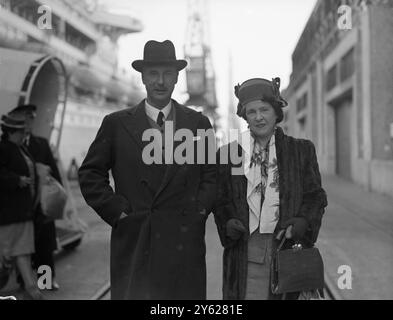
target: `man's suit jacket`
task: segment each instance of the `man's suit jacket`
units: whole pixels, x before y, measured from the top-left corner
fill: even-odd
[[[87,203],[112,227],[111,244],[111,299],[206,299],[205,226],[207,215],[212,209],[215,201],[216,181],[215,165],[175,164],[168,165],[160,187],[154,195],[151,191],[149,171],[151,167],[145,164],[142,158],[143,149],[150,143],[141,141],[145,130],[151,128],[146,115],[143,101],[137,107],[113,113],[105,117],[96,137],[91,146],[79,171],[79,180],[82,193]],[[189,128],[195,137],[197,129],[211,129],[210,121],[200,113],[180,105],[173,100],[176,116],[176,129]],[[111,170],[114,180],[114,190],[109,184],[108,170]],[[118,220],[122,212],[127,213],[127,217]],[[201,214],[201,207],[205,208],[207,214]],[[174,142],[175,148],[181,142]]]

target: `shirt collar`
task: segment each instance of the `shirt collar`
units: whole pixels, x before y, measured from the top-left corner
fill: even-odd
[[[245,131],[241,133],[241,134],[238,141],[239,144],[245,152],[244,159],[244,163],[245,173],[246,177],[249,174],[252,155],[254,150],[255,140],[252,135],[250,130]],[[275,131],[269,142],[268,146],[269,150],[271,146],[275,145],[275,136],[276,132]]]
[[[243,149],[248,155],[252,155],[254,148],[255,144],[255,140],[252,135],[250,129],[246,131],[241,133],[240,140],[239,138],[238,142]],[[275,131],[272,136],[267,146],[266,147],[267,149],[271,147],[271,146],[275,144],[275,137],[276,131]]]
[[[147,116],[156,122],[159,114],[161,112],[163,112],[164,116],[164,118],[163,120],[165,121],[169,115],[172,107],[172,101],[171,101],[162,109],[161,110],[149,104],[146,98],[145,103],[145,108]]]

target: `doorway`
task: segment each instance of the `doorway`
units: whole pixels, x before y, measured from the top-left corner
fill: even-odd
[[[352,98],[341,101],[335,105],[335,131],[336,153],[336,174],[345,179],[352,180],[351,163],[351,126],[352,102]]]

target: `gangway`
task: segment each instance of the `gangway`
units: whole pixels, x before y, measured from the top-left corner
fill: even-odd
[[[59,168],[63,183],[68,195],[68,199],[64,214],[64,219],[56,221],[59,247],[64,248],[73,248],[79,244],[86,230],[86,224],[79,219],[65,171],[60,159],[58,152],[66,107],[68,79],[66,69],[62,61],[56,57],[51,55],[0,48],[0,115],[6,114],[20,104],[33,104],[37,106],[37,116],[33,128],[33,133],[49,140]]]

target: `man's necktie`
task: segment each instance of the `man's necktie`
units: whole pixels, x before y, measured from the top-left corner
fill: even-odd
[[[164,114],[163,112],[159,112],[159,114],[157,118],[157,123],[161,128],[164,122],[163,117],[164,119]]]

